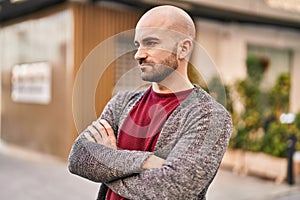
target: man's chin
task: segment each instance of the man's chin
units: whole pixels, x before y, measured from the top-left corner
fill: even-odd
[[[144,81],[151,82],[155,82],[154,79],[154,77],[150,75],[146,72],[141,72],[141,79]]]
[[[141,76],[141,79],[144,81],[149,82],[153,82],[153,79],[150,78],[145,76]]]
[[[158,83],[162,81],[163,79],[155,77],[141,76],[141,78],[143,81],[150,82],[154,82]]]

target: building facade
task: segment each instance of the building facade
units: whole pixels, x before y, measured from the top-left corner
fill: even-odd
[[[107,102],[116,91],[126,88],[135,88],[143,83],[137,77],[136,63],[133,59],[134,49],[132,45],[132,39],[136,22],[145,10],[158,4],[157,1],[118,1],[62,1],[58,4],[26,14],[1,21],[0,40],[1,94],[1,140],[5,143],[10,143],[66,159],[73,141],[81,130],[99,114]],[[245,60],[250,53],[267,55],[271,62],[263,87],[267,88],[274,83],[276,76],[283,72],[291,73],[292,87],[290,93],[290,112],[300,112],[299,93],[300,81],[297,77],[300,73],[300,13],[296,10],[285,10],[273,1],[257,0],[253,1],[237,0],[218,1],[199,0],[181,1],[173,1],[173,4],[186,9],[194,18],[197,28],[197,35],[196,44],[202,48],[213,64],[214,70],[207,69],[201,55],[194,54],[191,62],[199,64],[199,74],[208,81],[214,76],[219,76],[226,85],[234,84],[236,80],[245,78],[246,74]],[[172,3],[170,0],[159,4]]]

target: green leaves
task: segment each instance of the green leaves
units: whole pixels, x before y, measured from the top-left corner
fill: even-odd
[[[300,113],[296,115],[295,123],[291,124],[281,124],[279,119],[281,114],[289,112],[289,100],[291,83],[290,78],[290,74],[286,73],[280,75],[277,79],[273,87],[267,92],[263,92],[260,86],[262,78],[268,66],[269,62],[267,58],[250,55],[246,60],[248,77],[246,79],[236,83],[235,88],[242,102],[244,109],[242,113],[238,114],[233,112],[232,114],[235,116],[234,121],[235,131],[230,142],[230,146],[233,148],[239,148],[252,151],[260,151],[274,156],[281,157],[286,156],[287,142],[289,135],[295,134],[300,141]],[[296,147],[300,151],[300,144],[298,143]]]

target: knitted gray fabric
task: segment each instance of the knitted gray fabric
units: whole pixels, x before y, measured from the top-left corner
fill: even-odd
[[[114,150],[92,142],[87,141],[81,134],[74,143],[69,158],[69,168],[70,172],[93,181],[103,183],[99,192],[98,199],[105,199],[106,185],[120,195],[129,199],[204,199],[208,188],[214,177],[218,169],[229,142],[232,129],[232,125],[231,118],[227,111],[208,94],[198,86],[195,84],[195,88],[187,98],[174,110],[165,123],[162,129],[153,154],[167,160],[160,169],[141,170],[141,165],[152,152],[133,151],[123,150]],[[120,128],[124,120],[130,111],[143,95],[144,91],[139,92],[127,92],[119,94],[112,98],[105,108],[100,118],[109,121],[117,137]]]

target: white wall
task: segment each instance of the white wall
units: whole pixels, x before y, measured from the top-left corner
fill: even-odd
[[[291,112],[298,113],[296,112],[300,112],[300,77],[299,79],[300,71],[300,50],[296,51],[295,51],[293,55],[293,60],[292,65],[293,67],[291,73],[292,77],[291,84],[292,85],[291,90],[291,97],[290,95],[291,102],[290,106]]]
[[[243,79],[246,75],[246,69],[245,62],[247,54],[247,44],[250,44],[280,49],[286,49],[291,51],[293,55],[291,62],[292,87],[291,92],[291,111],[296,112],[300,111],[300,101],[296,101],[300,98],[300,78],[296,78],[300,76],[300,32],[295,30],[276,27],[251,24],[225,23],[218,22],[199,18],[200,19],[196,19],[197,33],[197,40],[207,51],[215,63],[220,73],[225,84],[232,84],[238,79]]]

